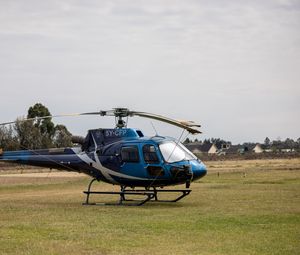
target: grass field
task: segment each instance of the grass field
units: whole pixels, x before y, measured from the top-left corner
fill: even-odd
[[[90,178],[81,175],[61,176],[52,173],[41,175],[0,175],[0,254],[164,254],[300,254],[300,158],[289,160],[268,160],[208,162],[209,174],[191,186],[193,191],[188,197],[175,204],[160,204],[150,203],[140,207],[121,207],[81,206],[84,199],[82,192],[86,188]],[[103,189],[117,188],[106,184],[96,186]]]

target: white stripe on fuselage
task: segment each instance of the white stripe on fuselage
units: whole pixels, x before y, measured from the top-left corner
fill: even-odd
[[[120,177],[121,178],[125,178],[131,180],[150,180],[152,179],[135,177],[133,176],[124,174],[113,171],[103,166],[100,161],[95,151],[94,153],[95,161],[88,156],[85,152],[81,152],[83,153],[78,153],[77,156],[83,161],[89,165],[92,163],[92,167],[93,167],[101,172],[101,173],[107,180],[108,181],[115,184],[119,184],[117,181],[112,178],[112,176]]]
[[[93,168],[95,168],[100,171],[103,176],[110,182],[117,184],[118,184],[107,172],[101,164],[93,160],[85,153],[79,153],[81,154],[77,154],[80,159],[89,165],[92,165]]]

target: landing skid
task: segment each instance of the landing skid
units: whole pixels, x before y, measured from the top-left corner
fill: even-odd
[[[84,194],[86,194],[86,201],[82,205],[101,205],[136,206],[140,206],[148,202],[176,202],[180,200],[186,196],[190,194],[191,190],[189,189],[182,189],[162,190],[160,189],[158,190],[154,187],[147,189],[139,189],[135,190],[135,189],[126,190],[126,186],[121,186],[121,192],[91,191],[91,187],[93,183],[97,179],[94,179],[89,183],[87,191],[84,191]],[[119,195],[120,197],[118,203],[108,203],[90,202],[90,194],[101,195]],[[160,200],[157,195],[161,193],[181,193],[177,198],[170,200]],[[126,196],[131,196],[133,195],[144,196],[144,199],[127,199]]]

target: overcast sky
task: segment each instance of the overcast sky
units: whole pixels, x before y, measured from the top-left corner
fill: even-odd
[[[92,111],[123,106],[131,109],[165,115],[172,118],[193,120],[202,124],[203,135],[196,138],[219,137],[235,142],[257,141],[262,142],[267,135],[272,139],[289,137],[294,139],[300,136],[300,0],[210,0],[168,0],[96,0],[92,1],[72,0],[0,0],[0,122],[9,121],[26,114],[27,109],[36,102],[44,103],[53,114]],[[111,127],[114,122],[112,118],[84,117],[74,119],[66,118],[54,121],[65,124],[75,134],[85,135],[88,128]],[[155,134],[149,121],[137,118],[130,120],[129,126],[141,128],[149,135]],[[179,137],[180,129],[152,121],[159,133]]]

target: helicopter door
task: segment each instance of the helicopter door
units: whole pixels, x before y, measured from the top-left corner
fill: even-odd
[[[154,177],[164,176],[165,174],[164,170],[161,165],[160,162],[160,160],[156,151],[155,145],[147,144],[145,145],[144,145],[142,150],[145,163],[147,164],[147,171],[150,176],[156,176]]]
[[[139,150],[137,145],[126,145],[121,148],[121,168],[124,174],[126,174],[139,177],[144,177],[144,173],[140,171],[142,167],[139,154]]]

